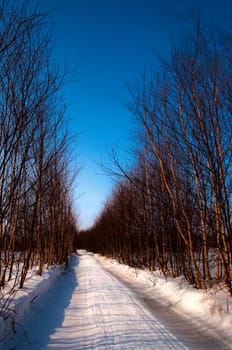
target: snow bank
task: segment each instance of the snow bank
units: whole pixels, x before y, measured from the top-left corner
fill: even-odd
[[[99,255],[95,255],[98,261],[107,269],[125,280],[131,282],[144,290],[148,298],[153,298],[200,325],[202,325],[202,329],[217,336],[223,342],[231,346],[232,342],[232,333],[231,329],[232,321],[232,299],[228,294],[222,283],[212,288],[205,291],[195,289],[185,281],[184,277],[179,277],[174,279],[166,278],[159,272],[154,272],[132,268],[126,265],[119,264],[116,260],[105,258]],[[17,293],[13,306],[16,311],[16,315],[12,314],[12,319],[7,324],[4,320],[0,318],[0,335],[1,339],[10,331],[14,330],[15,323],[21,323],[25,315],[36,306],[43,304],[46,297],[47,292],[51,290],[62,276],[64,270],[59,268],[54,267],[44,272],[42,277],[37,275],[36,271],[31,272],[25,283],[25,287]],[[81,300],[75,300],[78,306]]]
[[[119,263],[115,259],[110,259],[97,255],[97,259],[109,270],[121,276],[123,276],[124,280],[132,280],[142,285],[144,290],[150,298],[154,298],[163,304],[166,305],[187,318],[198,324],[201,324],[207,332],[217,336],[220,340],[230,344],[232,343],[232,300],[223,283],[216,285],[209,289],[205,290],[199,290],[188,284],[184,278],[185,277],[171,278],[167,278],[157,271],[153,272],[130,267]]]
[[[5,321],[0,315],[0,340],[15,332],[16,324],[20,325],[23,318],[37,302],[42,302],[42,300],[45,296],[47,291],[54,286],[55,283],[61,278],[64,268],[62,267],[55,266],[48,269],[49,270],[44,270],[42,276],[39,276],[35,268],[28,273],[23,289],[19,289],[16,294],[10,306],[11,311],[8,316]],[[0,346],[1,348],[1,341]]]

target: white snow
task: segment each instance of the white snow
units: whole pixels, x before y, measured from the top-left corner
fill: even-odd
[[[33,308],[37,303],[42,303],[44,296],[46,299],[46,293],[53,287],[56,282],[62,278],[63,271],[63,267],[52,267],[47,270],[45,269],[42,276],[38,275],[36,268],[35,266],[28,274],[26,279],[25,284],[23,289],[17,289],[16,296],[12,295],[12,302],[9,306],[12,311],[8,313],[8,317],[4,320],[0,315],[0,339],[4,339],[10,331],[11,333],[17,328],[17,324],[20,325],[24,320],[27,315]],[[8,289],[11,290],[11,286],[9,282],[9,284],[2,294],[3,298],[10,298],[8,293]],[[1,341],[0,343],[0,350],[1,348]]]
[[[108,259],[98,255],[97,258],[108,270],[113,272],[125,280],[130,280],[134,286],[139,285],[143,292],[151,298],[154,298],[162,304],[170,308],[181,315],[204,328],[208,333],[213,335],[225,343],[228,347],[232,348],[232,298],[227,291],[223,283],[218,284],[211,288],[206,290],[199,290],[191,286],[182,276],[174,279],[165,277],[158,271],[152,272],[148,270],[136,269],[119,263],[113,259]]]
[[[189,319],[193,320],[207,333],[212,333],[227,345],[221,345],[220,349],[227,349],[232,348],[232,333],[231,329],[232,321],[232,300],[220,286],[207,291],[199,291],[188,285],[182,278],[173,279],[166,279],[159,273],[135,269],[118,263],[114,260],[82,251],[79,256],[74,256],[70,268],[64,273],[57,269],[47,271],[42,278],[34,275],[26,281],[25,287],[15,299],[15,306],[17,310],[16,333],[0,344],[0,350],[14,349],[19,350],[34,349],[76,349],[166,349],[217,349],[210,342],[208,347],[196,347],[194,333],[188,345],[178,333],[169,328],[147,308],[137,292],[144,294],[144,299],[160,301],[166,310],[174,310],[186,318],[186,326]],[[4,335],[4,322],[0,318],[0,336]],[[130,284],[133,290],[125,286],[124,282]],[[114,276],[118,275],[120,281]]]

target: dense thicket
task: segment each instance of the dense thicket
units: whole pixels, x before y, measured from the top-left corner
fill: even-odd
[[[182,47],[174,49],[169,60],[162,60],[162,71],[157,74],[153,71],[144,75],[131,92],[131,100],[128,107],[135,117],[138,127],[136,146],[136,155],[137,163],[132,170],[121,169],[124,176],[119,182],[94,226],[88,231],[81,234],[79,238],[79,245],[96,252],[115,257],[121,261],[136,266],[144,266],[154,269],[160,269],[165,275],[172,276],[184,275],[188,281],[198,288],[204,288],[214,281],[224,281],[231,293],[232,223],[231,219],[232,181],[232,72],[232,37],[229,32],[223,33],[198,26],[195,35],[188,38]]]
[[[64,82],[65,72],[54,64],[51,55],[51,41],[50,34],[46,29],[47,14],[42,14],[28,9],[25,2],[21,8],[7,6],[5,1],[0,1],[0,251],[0,286],[1,290],[0,301],[0,308],[6,308],[8,301],[5,294],[12,295],[18,287],[22,288],[28,271],[35,263],[39,266],[38,273],[42,274],[44,264],[61,264],[67,261],[68,256],[73,250],[73,244],[77,229],[75,219],[73,214],[70,193],[71,180],[69,175],[67,159],[69,140],[63,123],[64,105],[62,101],[61,90]]]

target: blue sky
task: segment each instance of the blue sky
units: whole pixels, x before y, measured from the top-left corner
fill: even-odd
[[[76,70],[75,81],[65,87],[65,98],[67,105],[67,116],[70,120],[70,126],[72,133],[78,134],[78,142],[73,154],[77,161],[83,166],[75,184],[74,197],[76,201],[75,207],[79,214],[81,228],[86,228],[94,222],[94,218],[98,215],[112,187],[112,180],[104,174],[99,164],[103,162],[110,163],[110,148],[115,148],[123,161],[128,155],[133,127],[133,119],[129,112],[123,104],[129,100],[125,80],[131,83],[140,76],[145,66],[154,64],[154,50],[163,55],[167,55],[171,45],[180,39],[195,16],[200,13],[220,22],[231,19],[232,9],[232,2],[228,0],[201,0],[86,0],[37,0],[42,10],[56,9],[50,17],[53,24],[54,57],[59,63],[64,62],[72,69]]]

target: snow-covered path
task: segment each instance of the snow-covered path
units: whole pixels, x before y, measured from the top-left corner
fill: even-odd
[[[115,349],[200,349],[215,348],[210,341],[202,347],[198,344],[185,341],[175,330],[171,332],[154,315],[155,311],[153,306],[151,311],[141,301],[141,297],[119,280],[102,266],[95,256],[88,252],[79,257],[75,257],[72,266],[54,289],[47,293],[30,314],[23,325],[25,332],[21,330],[20,335],[7,345],[6,350],[10,349],[21,350],[31,349],[35,350],[56,349],[76,350],[99,349],[109,350]],[[189,333],[197,331],[190,326]],[[188,326],[184,331],[188,331]]]

